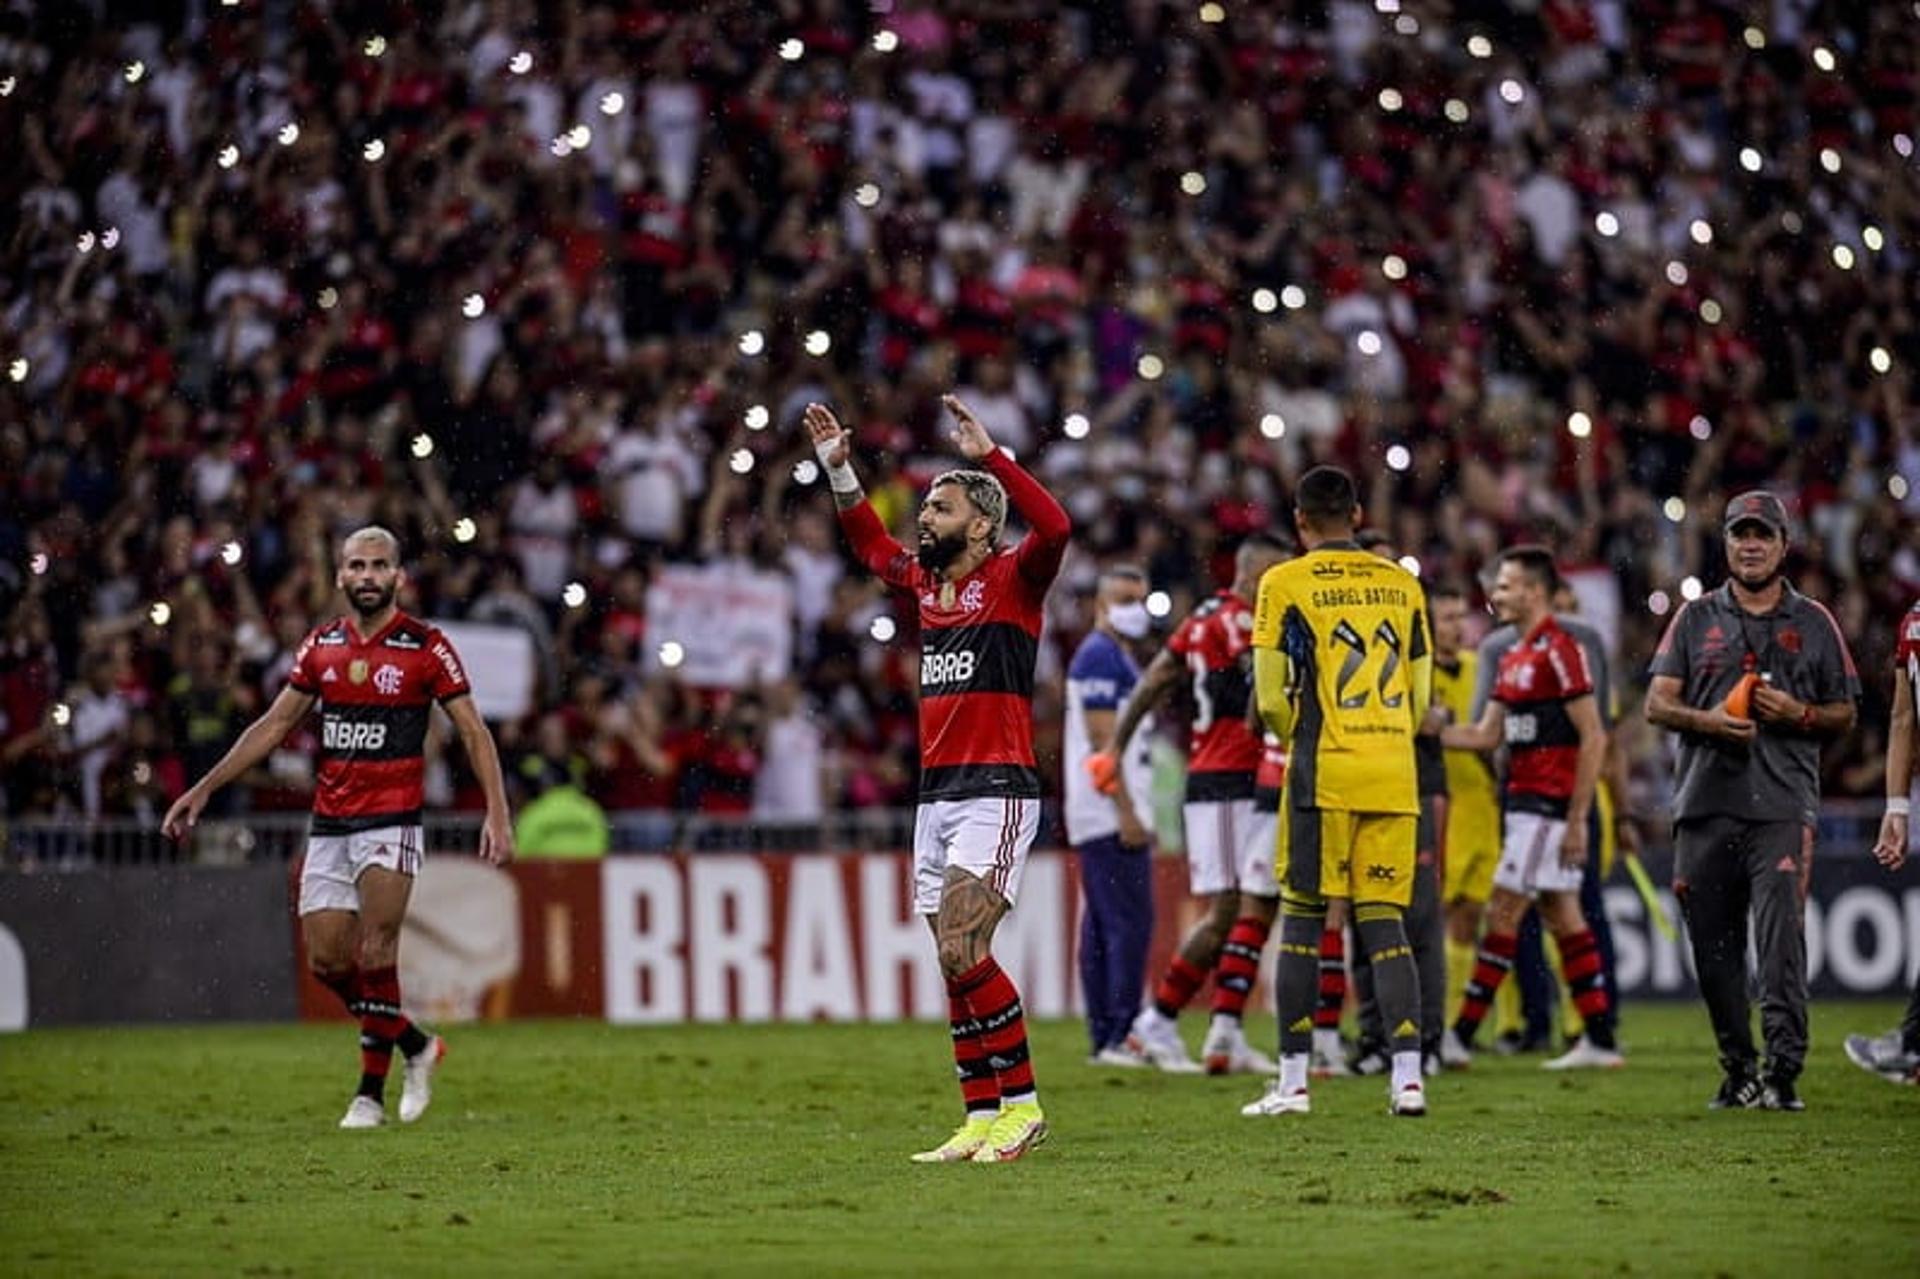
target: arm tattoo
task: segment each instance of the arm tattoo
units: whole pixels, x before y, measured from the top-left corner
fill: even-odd
[[[857,487],[847,492],[833,491],[833,496],[837,510],[848,510],[858,505],[867,498],[863,487]]]

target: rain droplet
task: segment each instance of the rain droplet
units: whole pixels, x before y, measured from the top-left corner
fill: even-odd
[[[1691,417],[1689,423],[1689,432],[1693,439],[1703,442],[1711,438],[1713,431],[1712,423],[1705,415],[1697,414]],[[1682,502],[1678,497],[1669,500],[1673,502]],[[1681,503],[1681,510],[1684,515],[1684,503]]]
[[[1388,468],[1396,472],[1404,472],[1409,468],[1412,460],[1410,451],[1403,444],[1395,444],[1386,449],[1385,460]]]
[[[244,549],[241,543],[231,540],[223,544],[220,554],[221,561],[229,567],[240,564],[244,556]]]
[[[880,188],[871,181],[858,186],[853,194],[856,204],[863,208],[873,208],[879,203],[881,196]]]
[[[570,581],[564,587],[562,593],[562,602],[566,607],[574,609],[580,608],[586,603],[588,595],[586,587],[580,581]]]
[[[468,319],[475,319],[484,314],[486,307],[485,300],[481,294],[476,291],[465,296],[462,303],[462,312]]]
[[[1267,314],[1272,312],[1278,307],[1278,297],[1271,288],[1261,287],[1254,291],[1251,298],[1251,304],[1256,312]]]
[[[808,332],[803,341],[803,348],[807,354],[816,358],[826,355],[831,347],[831,336],[824,330],[817,329]]]
[[[1840,172],[1842,165],[1841,157],[1837,151],[1832,148],[1821,148],[1818,158],[1821,167],[1830,174],[1836,174]]]
[[[795,464],[792,473],[794,481],[799,485],[806,486],[817,482],[820,472],[818,464],[813,459],[803,459]]]
[[[24,357],[17,357],[9,364],[9,376],[13,382],[20,383],[26,380],[30,371],[30,362]]]
[[[1593,424],[1589,415],[1583,411],[1576,410],[1568,416],[1567,429],[1574,438],[1581,439],[1586,439],[1592,434]]]
[[[413,436],[410,442],[410,452],[414,458],[424,460],[433,454],[435,447],[434,439],[428,434],[423,432]]]
[[[1296,285],[1290,284],[1283,287],[1280,296],[1281,305],[1290,310],[1300,310],[1306,305],[1306,295],[1303,289]]]
[[[1618,234],[1620,226],[1617,216],[1611,211],[1603,210],[1595,216],[1595,229],[1601,236],[1610,238]]]
[[[1203,24],[1213,25],[1225,22],[1226,12],[1223,5],[1210,1],[1201,5],[1199,11],[1199,19]]]
[[[1519,81],[1510,78],[1502,81],[1498,90],[1500,98],[1509,104],[1516,105],[1524,99],[1524,89]]]
[[[337,306],[339,297],[337,290],[332,286],[326,286],[319,291],[316,301],[321,310],[330,310]]]
[[[1377,103],[1383,111],[1390,113],[1398,112],[1404,104],[1403,96],[1397,89],[1390,87],[1382,89],[1377,96]]]
[[[1149,353],[1139,357],[1136,367],[1137,373],[1143,380],[1152,381],[1159,379],[1165,373],[1165,364],[1162,358],[1155,354]]]
[[[35,552],[31,558],[29,564],[31,573],[36,576],[43,575],[47,572],[50,566],[50,557],[44,552]]]
[[[1715,299],[1707,298],[1702,301],[1700,307],[1700,313],[1702,320],[1711,325],[1717,325],[1723,319],[1723,308]]]
[[[754,469],[755,461],[754,455],[750,450],[743,447],[733,451],[729,458],[729,468],[734,474],[743,476],[750,473]]]
[[[1403,280],[1409,271],[1404,259],[1399,254],[1389,254],[1382,260],[1382,273],[1387,279],[1395,281]]]
[[[1697,576],[1689,575],[1683,579],[1680,585],[1680,594],[1684,600],[1691,601],[1698,600],[1703,593],[1703,584]]]
[[[96,236],[91,230],[81,232],[77,239],[77,249],[82,254],[89,254],[95,246]]]
[[[72,713],[70,705],[64,702],[57,702],[51,707],[50,714],[51,721],[55,726],[62,727],[68,726],[72,717]]]
[[[757,329],[747,331],[739,337],[737,345],[741,354],[749,357],[759,355],[765,348],[765,339],[763,333]]]
[[[1189,196],[1198,196],[1204,193],[1207,188],[1206,176],[1197,171],[1186,171],[1181,177],[1179,182],[1181,190]]]
[[[592,144],[592,131],[586,124],[575,124],[566,135],[566,139],[575,150],[585,150]]]
[[[549,146],[550,153],[559,158],[564,158],[570,155],[574,149],[570,141],[566,136],[562,135],[553,139]]]
[[[1410,14],[1401,14],[1395,18],[1394,28],[1397,33],[1406,36],[1413,36],[1419,34],[1420,28],[1417,18]]]
[[[1090,434],[1091,424],[1088,418],[1082,413],[1075,412],[1067,415],[1063,421],[1062,430],[1064,435],[1069,439],[1078,440],[1086,438]]]
[[[135,60],[125,65],[124,76],[128,84],[136,84],[144,77],[146,70],[144,62],[139,60]]]
[[[1458,98],[1449,98],[1444,105],[1443,110],[1446,118],[1451,122],[1458,124],[1467,122],[1470,118],[1470,108],[1466,102]]]
[[[369,141],[363,145],[363,157],[368,162],[377,162],[383,158],[386,148],[383,140],[376,138]]]
[[[796,62],[804,56],[805,50],[804,42],[796,37],[790,37],[782,42],[778,50],[780,58],[789,62]]]
[[[1686,505],[1684,499],[1678,496],[1671,496],[1664,501],[1662,508],[1663,513],[1670,522],[1677,524],[1682,522],[1686,515]]]
[[[1750,147],[1744,147],[1740,150],[1738,159],[1742,168],[1750,173],[1756,173],[1761,170],[1763,163],[1762,155],[1754,148]]]
[[[172,615],[172,610],[170,604],[163,600],[154,602],[148,610],[148,616],[151,623],[156,626],[163,627],[169,623]]]
[[[455,540],[460,543],[472,542],[477,534],[477,526],[471,518],[462,517],[456,520],[452,528],[452,533]]]
[[[1867,249],[1877,253],[1883,249],[1885,241],[1882,231],[1876,225],[1868,225],[1862,229],[1862,241]]]
[[[770,422],[770,413],[765,405],[756,404],[749,407],[744,413],[744,424],[749,431],[759,432],[765,430]]]
[[[662,643],[657,650],[660,664],[666,669],[674,669],[680,666],[685,660],[685,649],[679,642],[670,640]]]
[[[874,641],[881,643],[889,643],[894,639],[897,633],[897,627],[893,617],[883,614],[873,618],[869,626],[869,634]]]
[[[291,146],[297,141],[300,135],[300,129],[296,122],[289,121],[279,129],[276,136],[282,146]]]
[[[1844,244],[1834,245],[1831,254],[1832,262],[1841,270],[1851,270],[1855,263],[1855,255],[1850,247]]]
[[[0,97],[11,96],[16,86],[16,77],[9,75],[0,79]]]
[[[1149,593],[1145,601],[1146,609],[1151,616],[1158,618],[1164,618],[1170,614],[1172,607],[1172,601],[1170,596],[1165,590],[1156,590]]]
[[[898,48],[899,40],[897,33],[891,30],[884,29],[875,33],[872,39],[872,47],[879,53],[889,53],[894,51]]]
[[[1361,330],[1356,339],[1356,345],[1361,354],[1372,357],[1379,354],[1382,349],[1382,341],[1379,334],[1371,330]]]
[[[1832,72],[1836,64],[1835,55],[1825,46],[1817,46],[1812,52],[1812,59],[1817,68],[1823,72]]]
[[[1287,427],[1284,419],[1279,413],[1267,413],[1260,418],[1259,429],[1264,438],[1271,440],[1278,440],[1284,437]]]
[[[217,162],[222,169],[231,169],[237,162],[240,155],[239,149],[235,145],[229,144],[220,151],[217,158]]]
[[[109,226],[102,231],[100,237],[100,243],[103,248],[110,251],[116,248],[121,238],[117,226]]]
[[[1697,244],[1703,246],[1710,245],[1714,237],[1711,225],[1703,219],[1696,219],[1691,222],[1689,229],[1690,238]]]
[[[1665,270],[1665,276],[1669,283],[1676,287],[1684,286],[1690,277],[1688,270],[1684,263],[1674,260],[1667,263]]]
[[[1743,39],[1748,48],[1758,50],[1765,48],[1766,42],[1765,34],[1757,27],[1749,25],[1743,30]]]
[[[1648,598],[1648,610],[1656,616],[1665,616],[1671,609],[1671,599],[1665,591],[1655,590]]]
[[[1911,158],[1914,150],[1912,138],[1907,133],[1898,133],[1893,138],[1892,145],[1897,154],[1903,158]]]
[[[1891,355],[1885,347],[1875,346],[1869,353],[1868,362],[1873,371],[1878,374],[1885,374],[1890,371],[1892,364]]]
[[[367,57],[378,59],[383,55],[388,47],[384,36],[376,34],[367,39],[363,46],[363,50]]]
[[[1895,501],[1905,501],[1910,491],[1910,485],[1906,478],[1898,473],[1889,477],[1887,484],[1889,494]]]
[[[508,61],[508,70],[515,75],[523,75],[532,69],[533,61],[532,54],[524,49],[515,53]]]
[[[599,109],[603,115],[610,117],[619,115],[624,109],[625,103],[624,95],[617,91],[610,91],[603,96],[599,104]]]
[[[1407,572],[1417,578],[1422,575],[1422,566],[1420,560],[1411,553],[1400,557],[1397,563]]]
[[[1469,55],[1477,59],[1485,59],[1490,57],[1492,53],[1492,44],[1484,35],[1477,34],[1470,37],[1465,44]]]

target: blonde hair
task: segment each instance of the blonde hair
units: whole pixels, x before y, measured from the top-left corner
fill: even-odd
[[[982,515],[989,519],[991,526],[988,541],[989,546],[997,544],[1004,531],[1007,512],[1007,495],[1000,481],[987,471],[972,469],[953,469],[938,475],[932,482],[929,490],[946,485],[954,485],[962,488],[967,498]]]
[[[401,545],[396,535],[383,526],[369,525],[358,529],[348,534],[340,543],[341,559],[346,559],[346,548],[358,541],[379,541],[384,543],[394,564],[399,565],[401,558]]]

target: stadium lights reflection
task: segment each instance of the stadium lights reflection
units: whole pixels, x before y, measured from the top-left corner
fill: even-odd
[[[470,319],[476,319],[482,316],[487,308],[484,297],[479,292],[473,292],[465,296],[462,303],[462,314]]]
[[[1181,190],[1187,195],[1196,197],[1204,193],[1208,187],[1205,176],[1197,171],[1186,171],[1181,177],[1179,182]]]
[[[763,333],[757,329],[744,332],[738,339],[737,347],[741,354],[749,357],[758,355],[765,349],[765,338]]]
[[[872,39],[872,46],[878,53],[890,53],[898,49],[899,39],[897,33],[891,30],[882,30],[875,33]]]
[[[807,354],[816,358],[824,356],[831,350],[831,336],[824,330],[815,329],[807,333],[803,342],[803,347]]]
[[[413,436],[410,442],[410,451],[412,456],[417,459],[424,460],[433,454],[435,447],[435,442],[429,434],[422,432]]]
[[[1290,310],[1300,310],[1306,305],[1307,298],[1304,290],[1298,285],[1289,284],[1282,288],[1280,295],[1281,305]]]
[[[790,62],[797,62],[804,56],[805,50],[804,42],[798,38],[787,38],[779,47],[779,56],[784,60]]]
[[[1269,413],[1262,416],[1259,423],[1259,430],[1264,437],[1270,440],[1278,440],[1284,437],[1287,427],[1284,419],[1279,413]]]
[[[619,115],[624,109],[625,105],[624,95],[617,91],[610,91],[603,96],[599,104],[599,109],[604,116],[611,117]]]
[[[1712,423],[1705,415],[1695,414],[1689,421],[1689,433],[1694,440],[1703,442],[1711,438],[1713,431]],[[1670,500],[1678,501],[1678,498]]]
[[[794,482],[802,486],[808,486],[818,481],[820,471],[818,465],[813,459],[802,459],[793,466],[792,474]]]
[[[528,51],[522,50],[515,53],[508,61],[508,70],[515,75],[523,75],[530,71],[533,63],[532,55]]]
[[[878,615],[871,620],[868,630],[871,638],[878,643],[890,643],[897,635],[897,625],[892,617],[885,615]]]
[[[1763,161],[1759,152],[1751,147],[1744,147],[1740,150],[1738,158],[1741,167],[1749,173],[1758,173],[1762,167]]]
[[[223,563],[230,567],[240,564],[244,556],[244,548],[238,541],[228,540],[221,548],[220,557]]]
[[[1686,517],[1686,504],[1683,498],[1676,496],[1671,496],[1664,501],[1662,508],[1663,514],[1671,523],[1680,524]]]
[[[1577,439],[1586,439],[1591,436],[1593,428],[1591,417],[1583,411],[1576,410],[1570,414],[1567,420],[1567,428],[1570,435]]]
[[[1145,606],[1150,616],[1157,618],[1166,618],[1172,611],[1172,601],[1170,596],[1165,590],[1156,590],[1149,593],[1145,601]]]
[[[296,122],[289,121],[278,130],[276,137],[282,146],[292,146],[298,139],[300,135],[300,129]]]
[[[657,650],[659,663],[666,669],[676,669],[685,661],[685,649],[679,642],[670,640],[662,643]]]
[[[236,145],[228,144],[218,153],[217,162],[222,169],[230,169],[237,163],[240,154]]]
[[[148,610],[148,616],[151,623],[157,627],[163,627],[169,624],[172,616],[172,610],[169,603],[163,600],[154,602]]]
[[[1139,357],[1136,368],[1139,377],[1147,381],[1156,381],[1165,373],[1165,364],[1162,358],[1155,354],[1149,353]]]
[[[1869,365],[1875,373],[1884,375],[1890,371],[1892,364],[1890,352],[1885,347],[1875,346],[1870,352],[1868,358]]]
[[[1280,302],[1273,289],[1262,287],[1254,290],[1251,299],[1251,305],[1256,312],[1263,314],[1269,314],[1275,310]]]
[[[1084,439],[1090,434],[1091,426],[1089,419],[1082,413],[1075,412],[1067,415],[1062,423],[1062,430],[1066,438],[1077,440]]]
[[[1680,585],[1680,593],[1683,599],[1690,602],[1699,599],[1703,593],[1703,585],[1698,577],[1690,575],[1683,579]]]
[[[363,147],[363,157],[367,162],[372,163],[380,161],[385,153],[385,145],[383,140],[376,138],[367,142]]]
[[[1443,111],[1446,118],[1451,122],[1458,124],[1467,122],[1470,117],[1470,108],[1466,102],[1458,98],[1449,98],[1444,105]]]
[[[749,407],[743,415],[743,423],[749,431],[757,432],[765,430],[770,422],[770,413],[765,405],[756,404]]]
[[[452,533],[456,541],[463,544],[473,541],[478,532],[474,521],[467,517],[462,517],[454,522]]]
[[[1648,607],[1650,612],[1657,616],[1665,616],[1671,609],[1671,599],[1665,591],[1655,590],[1648,598]]]
[[[586,603],[588,595],[586,587],[580,581],[570,581],[564,586],[561,597],[563,604],[570,609],[578,609]]]

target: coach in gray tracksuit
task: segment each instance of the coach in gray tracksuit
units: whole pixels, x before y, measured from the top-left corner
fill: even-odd
[[[1681,608],[1653,658],[1646,712],[1650,722],[1680,734],[1676,792],[1674,889],[1684,909],[1699,982],[1727,1076],[1713,1106],[1801,1110],[1795,1086],[1807,1049],[1807,978],[1804,907],[1818,806],[1820,744],[1852,729],[1860,684],[1848,648],[1830,612],[1787,584],[1780,574],[1789,539],[1784,505],[1771,494],[1755,490],[1730,500],[1724,521],[1729,583]],[[1750,907],[1758,956],[1767,1070],[1762,1079],[1750,1025],[1746,957]],[[1727,697],[1748,673],[1758,677],[1747,718],[1728,710]]]

